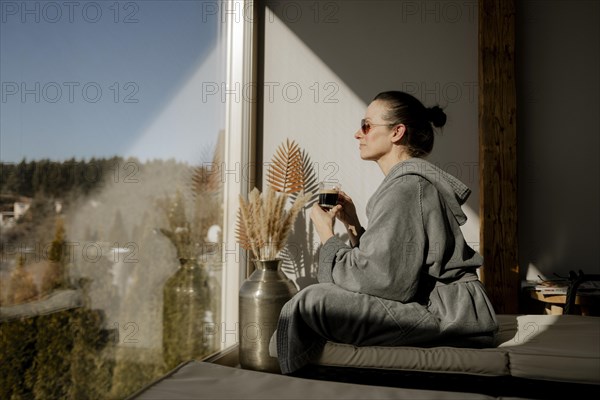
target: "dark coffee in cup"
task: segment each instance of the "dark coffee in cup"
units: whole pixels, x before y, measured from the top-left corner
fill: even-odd
[[[330,190],[323,190],[319,192],[319,203],[317,204],[323,208],[329,208],[329,209],[334,207],[337,205],[338,197],[338,191]]]

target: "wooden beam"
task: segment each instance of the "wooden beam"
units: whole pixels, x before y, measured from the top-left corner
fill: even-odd
[[[498,314],[519,313],[518,305],[520,286],[517,246],[517,161],[515,55],[515,0],[479,0],[479,79],[480,207],[481,222],[480,239],[480,250],[484,258],[484,266],[482,270],[482,279],[495,310]]]

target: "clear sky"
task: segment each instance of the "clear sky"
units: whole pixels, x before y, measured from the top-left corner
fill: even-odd
[[[205,161],[200,159],[215,142],[218,131],[223,128],[224,103],[218,95],[207,95],[207,87],[213,91],[224,81],[224,69],[220,19],[214,9],[219,3],[192,0],[84,1],[0,1],[0,161],[7,162],[45,158],[60,160],[72,157],[81,158],[120,156],[134,156],[144,160],[152,158],[173,158],[194,163]]]

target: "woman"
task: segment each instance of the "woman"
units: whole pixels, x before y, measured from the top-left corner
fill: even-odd
[[[404,92],[385,92],[378,94],[368,107],[360,129],[354,136],[359,141],[361,159],[376,161],[386,177],[367,204],[368,230],[362,227],[351,198],[342,192],[338,205],[327,212],[315,204],[311,211],[311,218],[323,245],[319,255],[318,283],[302,290],[283,307],[276,332],[277,355],[283,373],[288,374],[302,367],[321,351],[327,340],[359,346],[434,344],[475,347],[492,346],[497,325],[494,311],[475,272],[483,263],[482,257],[467,245],[460,229],[467,219],[460,208],[471,192],[463,183],[421,158],[430,153],[434,140],[433,126],[442,128],[447,117],[439,107],[425,108],[419,100]],[[333,234],[333,225],[336,217],[347,227],[351,245],[346,244]]]

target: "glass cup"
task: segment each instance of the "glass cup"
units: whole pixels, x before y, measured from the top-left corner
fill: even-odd
[[[338,182],[332,181],[323,181],[319,183],[319,197],[318,202],[319,206],[325,209],[330,209],[336,206],[338,201],[339,191],[341,190],[341,186]]]

